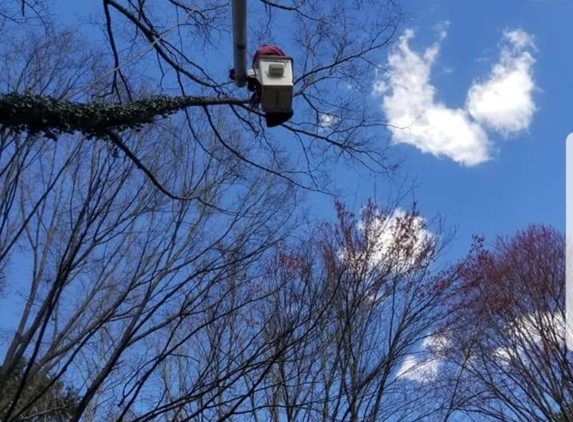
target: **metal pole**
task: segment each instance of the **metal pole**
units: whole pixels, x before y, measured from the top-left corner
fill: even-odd
[[[238,87],[244,87],[246,84],[246,71],[247,29],[247,19],[246,4],[247,0],[232,0],[232,6],[233,19],[234,57],[235,82]]]

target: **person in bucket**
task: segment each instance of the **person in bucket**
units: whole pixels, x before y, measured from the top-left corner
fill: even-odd
[[[261,87],[259,82],[255,76],[247,76],[247,89],[253,93],[250,100],[250,108],[255,109],[259,106],[261,99]],[[252,66],[254,69],[255,64],[259,57],[264,56],[287,56],[278,46],[265,44],[259,47],[253,56],[252,62]],[[268,127],[276,127],[292,118],[294,113],[292,111],[287,113],[266,113],[266,121]],[[231,68],[230,75],[230,79],[235,80],[235,70]]]

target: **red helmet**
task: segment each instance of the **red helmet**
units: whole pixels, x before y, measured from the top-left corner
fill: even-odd
[[[259,56],[286,56],[286,55],[278,46],[272,45],[261,45],[263,46],[259,47],[253,56],[253,67]]]

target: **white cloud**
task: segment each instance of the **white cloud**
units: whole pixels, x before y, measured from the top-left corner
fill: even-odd
[[[402,208],[397,208],[391,215],[378,214],[374,216],[367,228],[363,220],[357,228],[364,233],[367,242],[368,262],[368,267],[373,268],[379,266],[394,268],[395,272],[403,273],[408,271],[419,264],[429,245],[435,237],[426,227],[425,219],[419,216],[409,216]]]
[[[425,338],[421,346],[421,352],[422,358],[411,355],[406,356],[398,372],[397,377],[406,379],[411,381],[424,382],[435,380],[437,378],[442,361],[441,357],[452,343],[444,336],[434,334]]]
[[[435,25],[433,29],[437,34],[440,41],[445,39],[447,36],[447,31],[450,25],[450,21],[444,21]]]
[[[370,272],[378,268],[385,272],[389,268],[393,274],[404,273],[423,263],[424,258],[432,244],[435,236],[426,227],[426,221],[422,217],[408,215],[402,208],[398,208],[391,214],[377,213],[369,219],[368,224],[362,219],[358,224],[358,228],[363,234],[365,241],[364,249],[360,251],[354,251],[350,257],[346,251],[340,251],[339,259],[349,261],[350,266],[360,273],[364,271]]]
[[[467,108],[470,114],[479,122],[501,133],[505,136],[523,131],[530,126],[536,108],[532,96],[535,86],[532,69],[535,61],[529,49],[533,49],[533,41],[530,35],[520,30],[506,31],[503,38],[505,44],[501,51],[499,61],[494,65],[488,78],[483,83],[476,82],[470,87],[467,98]]]
[[[383,213],[377,212],[368,218],[368,222],[361,220],[357,227],[364,237],[364,243],[362,249],[349,251],[343,249],[339,253],[339,259],[344,262],[353,272],[359,276],[363,286],[362,294],[372,304],[376,304],[385,298],[385,293],[381,290],[384,285],[385,276],[382,280],[379,275],[384,273],[387,277],[403,275],[424,265],[432,255],[432,249],[435,243],[435,236],[427,227],[424,217],[410,215],[399,207],[391,213]]]
[[[436,379],[438,374],[439,364],[436,360],[419,361],[413,356],[409,354],[404,360],[398,372],[397,377],[411,381],[422,382],[428,382]]]
[[[506,30],[504,33],[504,37],[508,39],[514,46],[516,48],[520,49],[531,48],[535,47],[532,36],[524,31],[519,29],[511,31]]]
[[[507,365],[514,360],[526,360],[535,355],[524,351],[535,348],[544,347],[542,343],[543,337],[561,345],[565,340],[565,332],[566,324],[562,315],[558,313],[552,313],[546,312],[525,315],[520,318],[507,327],[507,342],[512,346],[507,346],[503,345],[496,348],[493,353],[493,357],[502,365]]]
[[[440,43],[447,35],[448,22],[435,26],[438,41],[420,53],[412,50],[409,44],[415,33],[408,28],[388,58],[388,73],[374,82],[373,93],[382,97],[382,108],[388,120],[393,142],[414,145],[423,152],[439,156],[445,156],[465,166],[475,166],[490,159],[492,145],[483,126],[499,131],[505,135],[523,130],[529,126],[535,107],[531,96],[534,86],[531,70],[534,61],[528,49],[534,45],[530,35],[520,30],[504,32],[506,46],[502,48],[499,62],[493,67],[490,77],[482,83],[475,82],[469,90],[465,108],[450,108],[436,99],[436,88],[431,82],[431,72],[440,52]]]
[[[339,118],[336,116],[332,114],[325,113],[321,113],[320,115],[319,113],[319,121],[318,123],[320,128],[327,128],[339,122]]]
[[[435,99],[436,90],[430,80],[431,69],[439,53],[439,44],[437,43],[426,49],[422,55],[410,50],[409,41],[415,34],[408,29],[401,39],[396,50],[389,55],[389,73],[386,78],[378,81],[374,88],[376,93],[383,94],[383,109],[389,121],[393,142],[413,145],[424,152],[439,156],[446,156],[464,165],[472,166],[488,160],[488,138],[482,128],[471,120],[467,112],[461,109],[450,109]],[[441,38],[446,36],[445,29],[441,29]]]
[[[451,347],[451,341],[447,337],[443,335],[434,334],[425,338],[422,344],[422,348],[430,353],[434,355],[440,355],[446,352],[449,347]]]

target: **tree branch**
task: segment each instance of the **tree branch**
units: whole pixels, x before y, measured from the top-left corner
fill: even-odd
[[[0,96],[0,127],[33,133],[43,132],[48,136],[53,137],[59,133],[71,133],[80,132],[87,136],[104,136],[111,130],[119,132],[129,129],[137,129],[147,124],[153,123],[157,118],[164,117],[189,107],[216,105],[241,105],[249,102],[245,99],[180,96],[157,96],[132,102],[124,105],[96,103],[81,103],[41,96],[27,94],[12,93]]]

